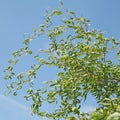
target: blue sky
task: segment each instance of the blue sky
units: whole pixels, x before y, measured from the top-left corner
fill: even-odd
[[[49,0],[0,0],[0,57],[1,55],[0,64],[0,79],[1,83],[0,88],[0,119],[3,120],[35,120],[41,120],[36,117],[32,117],[28,109],[29,107],[29,103],[24,100],[22,96],[23,95],[16,96],[18,97],[8,96],[6,97],[2,95],[5,88],[5,84],[3,80],[3,74],[2,70],[7,66],[7,61],[10,57],[12,52],[16,50],[21,47],[22,47],[22,42],[24,38],[23,35],[25,33],[31,33],[33,27],[38,27],[43,19],[44,14],[46,9],[51,8],[55,8],[59,5],[57,1]],[[91,26],[92,28],[96,28],[102,30],[105,34],[105,36],[111,37],[113,36],[118,39],[120,38],[120,0],[111,1],[109,0],[73,0],[64,0],[64,8],[67,9],[74,11],[80,16],[84,16],[91,20]],[[95,100],[90,97],[88,100],[87,104],[84,104],[82,109],[84,110],[84,111],[93,109],[96,105]],[[55,77],[49,69],[47,70],[43,70],[42,73],[44,79]],[[25,69],[21,66],[18,66],[20,70]],[[44,109],[48,109],[48,105],[47,107],[46,105]],[[43,47],[47,47],[46,43]],[[48,72],[52,74],[47,75]]]

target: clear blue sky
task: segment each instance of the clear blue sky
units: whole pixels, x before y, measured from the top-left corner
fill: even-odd
[[[2,71],[5,66],[7,66],[7,61],[10,57],[12,52],[21,47],[22,47],[23,35],[25,33],[31,33],[33,27],[36,27],[40,25],[40,23],[43,19],[44,14],[46,9],[50,7],[55,9],[58,5],[58,4],[57,0],[0,0],[0,57],[1,55],[0,64],[0,94],[0,119],[3,120],[41,120],[36,117],[32,117],[28,111],[29,104],[22,98],[22,94],[16,97],[11,96],[7,97],[3,96],[2,94],[5,88],[5,86],[3,82],[3,73]],[[113,36],[116,38],[120,38],[120,0],[116,0],[112,1],[108,0],[70,0],[64,0],[64,8],[67,9],[74,11],[80,16],[84,16],[91,20],[91,27],[99,29],[105,32],[105,35],[109,37]],[[90,97],[87,104],[84,104],[83,109],[84,111],[89,109],[90,110],[94,108],[96,104],[94,100]],[[45,70],[44,69],[45,73],[43,72],[42,74],[47,77],[51,77],[46,74]],[[50,76],[53,73],[49,70],[47,70],[47,72],[51,72]],[[20,70],[24,67],[18,66]],[[44,109],[48,109],[46,105]]]

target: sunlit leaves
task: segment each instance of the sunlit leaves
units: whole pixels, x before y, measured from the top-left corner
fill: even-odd
[[[12,54],[13,58],[8,61],[10,65],[5,69],[6,74],[4,79],[11,79],[15,78],[15,82],[11,82],[8,88],[16,97],[18,91],[26,84],[29,88],[25,91],[27,91],[26,100],[32,101],[31,108],[33,112],[39,116],[46,117],[57,120],[63,118],[69,120],[75,120],[75,117],[79,118],[83,120],[110,120],[115,116],[119,117],[118,113],[120,112],[120,67],[118,59],[114,57],[112,52],[114,52],[119,59],[120,53],[120,42],[114,38],[110,38],[104,37],[103,33],[94,29],[93,30],[89,28],[89,22],[91,21],[83,17],[77,17],[74,12],[62,12],[62,10],[53,10],[50,14],[47,10],[47,15],[45,20],[40,26],[38,30],[33,27],[33,34],[23,41],[24,47],[16,51]],[[39,77],[37,76],[42,66],[46,66],[49,67],[53,66],[60,70],[57,74],[55,80],[51,80],[46,82],[43,87],[37,88],[34,84],[36,80],[39,85],[43,83],[38,79]],[[91,113],[86,114],[81,112],[81,101],[86,100],[88,95],[89,94],[93,95],[96,99],[100,107]],[[24,72],[23,71],[17,74],[14,73],[14,67],[22,56],[26,56],[31,55],[35,61],[34,60],[35,64],[31,65],[31,67]],[[41,37],[41,35],[46,36],[49,41],[49,45],[48,49],[35,51],[30,49],[31,42],[36,36]],[[51,112],[43,111],[39,109],[45,101],[48,104],[57,104],[58,108]],[[118,62],[116,63],[114,62],[114,58]],[[43,54],[43,58],[42,59],[41,54]],[[43,40],[39,42],[44,42]]]
[[[97,109],[96,110],[96,111],[91,114],[91,116],[90,120],[102,120],[100,119],[105,120],[119,120],[120,118],[119,109],[118,111],[117,107],[120,103],[118,102],[120,102],[118,98],[110,99],[107,98],[103,100],[103,105],[104,107]]]
[[[57,10],[53,10],[52,13],[53,16],[60,15],[62,14],[62,11]]]
[[[120,120],[120,113],[116,112],[107,117],[107,120]]]

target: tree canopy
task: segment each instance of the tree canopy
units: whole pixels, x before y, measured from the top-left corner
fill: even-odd
[[[37,29],[33,28],[33,33],[26,38],[23,42],[24,46],[12,54],[13,58],[9,60],[9,66],[5,70],[5,79],[11,80],[9,85],[7,87],[9,92],[16,96],[19,90],[22,90],[25,85],[28,85],[29,87],[26,92],[25,95],[26,100],[32,101],[31,108],[34,114],[36,114],[41,117],[45,117],[57,120],[63,118],[69,120],[74,120],[77,118],[81,120],[109,120],[113,119],[118,120],[120,119],[120,63],[120,41],[115,39],[114,37],[110,38],[104,37],[103,32],[93,29],[89,25],[90,21],[84,17],[77,16],[74,12],[66,11],[61,8],[62,2],[59,9],[52,10],[51,12],[47,11],[46,17],[43,23]],[[42,81],[38,81],[39,71],[43,66],[49,67],[53,66],[60,70],[56,75],[56,79],[52,80],[48,80],[42,88],[42,86],[37,88],[35,87],[34,83],[36,80],[39,85]],[[86,100],[89,94],[93,95],[96,99],[99,106],[96,110],[91,113],[87,113],[81,112],[81,101]],[[16,73],[15,69],[17,69],[16,66],[22,57],[24,56],[28,57],[29,55],[32,56],[35,61],[33,65],[27,71],[23,71]],[[40,49],[37,51],[30,49],[35,39],[39,40],[41,37],[49,40],[49,47],[46,49]],[[41,111],[40,107],[42,106],[44,102],[50,104],[55,104],[58,108],[51,112]],[[39,41],[40,44],[45,41]],[[41,54],[45,56],[42,59]],[[111,55],[113,57],[108,57]]]

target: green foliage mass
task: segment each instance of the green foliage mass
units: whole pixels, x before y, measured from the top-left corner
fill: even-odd
[[[15,79],[15,82],[11,81],[9,86],[7,87],[9,92],[16,96],[19,90],[21,90],[23,86],[27,84],[29,87],[25,96],[26,99],[32,101],[31,108],[34,114],[36,114],[41,117],[45,117],[57,120],[58,119],[77,120],[76,118],[83,120],[120,120],[120,66],[119,62],[120,54],[120,42],[113,38],[105,38],[102,32],[95,29],[90,29],[89,26],[90,21],[83,17],[77,17],[75,13],[69,11],[65,11],[61,9],[56,10],[52,10],[52,13],[47,12],[46,18],[44,22],[40,26],[38,29],[33,28],[33,33],[28,38],[24,40],[24,47],[18,50],[13,53],[13,59],[9,59],[9,66],[5,70],[5,79],[9,80]],[[54,80],[46,82],[47,87],[41,87],[34,89],[34,83],[37,78],[37,74],[43,65],[48,67],[53,66],[61,70],[57,74],[57,78]],[[19,61],[22,56],[27,56],[30,55],[34,57],[35,63],[27,72],[21,72],[17,74],[15,71],[15,66]],[[97,109],[91,113],[87,113],[81,112],[81,101],[86,100],[88,94],[92,94],[96,99],[99,105],[99,108],[95,108]],[[30,49],[33,41],[37,38],[44,37],[45,35],[49,41],[49,47],[46,49],[36,51]],[[56,104],[57,108],[53,112],[41,111],[40,108],[45,101],[49,104]],[[47,57],[41,59],[40,55],[43,54]],[[111,58],[107,57],[111,55]]]

